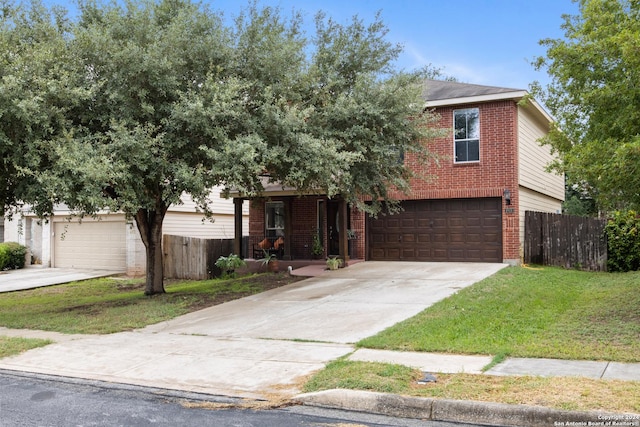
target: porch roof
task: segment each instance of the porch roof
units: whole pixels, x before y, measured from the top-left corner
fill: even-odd
[[[264,190],[259,195],[253,196],[248,196],[237,190],[233,190],[229,191],[229,198],[249,199],[257,197],[284,196],[303,196],[308,195],[317,196],[326,195],[326,192],[319,190],[313,191],[315,190],[302,191],[290,186],[285,186],[280,183],[274,182],[270,182],[268,177],[261,177],[261,182]]]

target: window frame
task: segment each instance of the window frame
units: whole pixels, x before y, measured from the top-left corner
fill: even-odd
[[[285,221],[286,221],[284,209],[284,201],[271,201],[269,202],[265,202],[265,215],[264,219],[265,233],[265,237],[283,237],[285,233]],[[270,227],[269,216],[271,209],[275,217],[275,211],[280,210],[282,219],[281,227],[276,226],[278,221],[274,217],[274,227]]]
[[[481,144],[480,145],[481,137],[480,112],[478,107],[473,107],[469,108],[457,109],[453,110],[453,154],[454,164],[462,164],[479,163],[481,158],[480,152]],[[457,138],[456,125],[456,116],[461,113],[467,114],[474,111],[477,115],[477,138]],[[469,143],[473,142],[477,141],[478,150],[477,159],[467,160],[458,160],[457,144],[461,142],[465,143],[468,158],[469,150]],[[467,118],[465,125],[466,134],[468,134],[468,120]]]

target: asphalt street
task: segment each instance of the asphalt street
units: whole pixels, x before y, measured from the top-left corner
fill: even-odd
[[[106,383],[77,380],[72,381],[37,375],[19,375],[0,371],[0,427],[24,427],[115,426],[138,427],[188,426],[245,427],[357,426],[378,427],[475,427],[467,424],[432,422],[368,414],[357,412],[300,406],[291,406],[268,410],[214,408],[211,403],[231,404],[235,402],[217,397],[175,393],[140,387],[114,386]],[[210,409],[198,407],[204,404],[211,407]]]

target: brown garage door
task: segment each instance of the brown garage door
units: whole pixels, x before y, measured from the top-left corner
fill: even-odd
[[[482,198],[475,199],[422,200],[402,202],[403,211],[394,215],[379,215],[377,219],[369,218],[368,223],[368,251],[370,260],[429,261],[502,262],[501,198]]]

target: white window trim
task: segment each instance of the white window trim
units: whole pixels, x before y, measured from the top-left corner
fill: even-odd
[[[453,152],[453,156],[454,164],[469,164],[480,163],[481,159],[481,141],[480,110],[478,107],[472,107],[470,108],[454,109],[452,113],[453,125],[453,146],[452,144]],[[478,160],[474,160],[458,161],[456,155],[456,142],[455,128],[456,124],[455,117],[457,112],[472,111],[470,110],[474,110],[478,111],[478,134],[479,132],[478,141]],[[464,139],[465,141],[469,141],[474,139]]]

